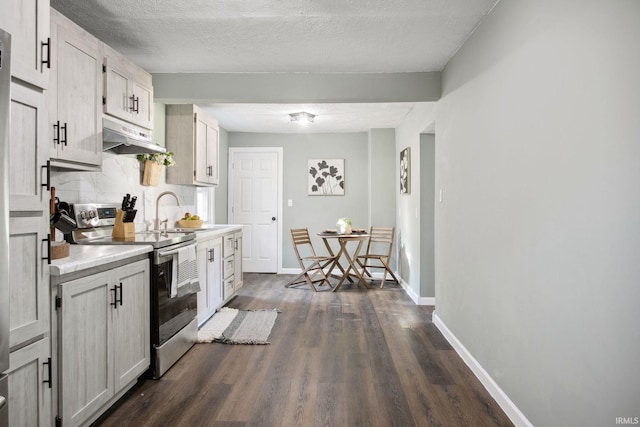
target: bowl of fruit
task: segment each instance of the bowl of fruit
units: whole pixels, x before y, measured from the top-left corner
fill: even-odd
[[[178,222],[179,227],[184,228],[202,228],[203,222],[198,215],[193,215],[192,216],[190,212],[186,212],[182,218]]]

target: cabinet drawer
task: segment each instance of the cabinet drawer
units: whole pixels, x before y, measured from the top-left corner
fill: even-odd
[[[234,236],[232,235],[226,235],[224,236],[223,237],[223,255],[225,258],[230,256],[234,254],[234,246],[235,248],[234,240]]]
[[[232,258],[228,258],[224,260],[223,274],[223,278],[227,278],[234,274],[235,265],[234,264],[234,259]]]
[[[224,280],[223,287],[223,293],[224,293],[223,297],[225,300],[232,296],[234,292],[234,277],[232,276],[229,278]]]

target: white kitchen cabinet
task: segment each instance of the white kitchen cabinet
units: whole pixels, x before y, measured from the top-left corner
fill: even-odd
[[[112,311],[114,323],[114,359],[115,389],[117,393],[145,372],[150,365],[150,275],[149,262],[144,260],[121,267],[116,270],[116,283],[119,288],[119,300],[117,309]]]
[[[22,344],[44,336],[49,333],[49,269],[47,261],[47,245],[48,225],[42,217],[10,217],[10,234],[9,238],[10,258],[9,272],[11,279],[9,283],[10,291],[10,348],[16,348]]]
[[[230,299],[235,293],[235,279],[234,275],[236,267],[235,266],[235,241],[233,233],[223,235],[223,287],[223,299],[226,301]]]
[[[17,426],[50,427],[52,423],[51,411],[52,375],[49,337],[28,345],[10,353],[10,368],[8,372],[9,396],[9,421],[8,426]]]
[[[222,295],[222,237],[214,237],[207,240],[198,240],[197,247],[197,252],[198,272],[201,290],[198,294],[198,325],[200,326],[208,320],[222,304],[223,300]]]
[[[153,95],[152,76],[107,45],[104,45],[104,92],[105,96],[104,113],[138,125],[147,129],[153,129]]]
[[[242,259],[243,255],[242,238],[242,231],[233,234],[234,244],[234,293],[238,291],[243,285],[243,264]]]
[[[49,0],[0,0],[0,27],[12,35],[12,76],[42,89],[47,89],[49,85],[49,72],[51,55],[50,44],[49,23],[50,4]]]
[[[60,367],[58,387],[58,414],[64,426],[73,426],[86,424],[108,408],[127,389],[134,385],[136,380],[150,366],[149,283],[150,266],[148,260],[144,259],[106,271],[68,281],[63,281],[57,287],[56,303],[57,317],[58,363]]]
[[[14,211],[37,211],[41,216],[43,211],[48,212],[47,170],[46,166],[48,155],[47,136],[47,120],[46,97],[42,92],[16,83],[11,83],[11,138],[9,146],[9,179],[10,209]]]
[[[102,43],[90,34],[52,8],[51,13],[51,32],[53,56],[52,60],[51,87],[49,95],[50,149],[51,164],[62,168],[80,170],[100,170],[102,159]]]
[[[61,303],[58,314],[59,325],[58,330],[58,362],[60,369],[58,380],[59,406],[59,414],[64,426],[80,425],[107,403],[114,393],[114,378],[110,370],[114,355],[112,314],[116,289],[110,272],[103,272],[95,275],[67,282],[60,285],[59,295]]]
[[[174,184],[205,186],[214,186],[218,184],[219,178],[219,127],[217,121],[198,106],[191,104],[180,104],[178,105],[166,105],[166,146],[168,150],[174,152],[175,166],[167,169],[167,183]]]
[[[48,257],[48,203],[49,193],[46,189],[46,168],[42,168],[45,162],[47,147],[44,135],[46,131],[45,97],[40,91],[12,82],[11,89],[11,141],[9,147],[9,208],[12,214],[9,219],[9,272],[11,279],[9,283],[9,336],[10,354],[9,385],[9,426],[51,426],[51,391],[49,383],[42,384],[50,379],[49,373],[42,363],[50,363],[48,294],[49,278]]]

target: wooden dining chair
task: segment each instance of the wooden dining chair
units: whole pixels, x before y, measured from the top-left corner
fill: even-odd
[[[314,292],[317,291],[316,287],[313,283],[328,284],[331,289],[333,287],[323,269],[335,262],[335,257],[329,256],[318,256],[315,251],[306,227],[301,229],[291,229],[291,235],[292,243],[302,271],[300,274],[286,284],[286,287],[308,284]]]
[[[374,227],[372,226],[370,230],[370,237],[367,246],[366,253],[357,257],[356,261],[363,270],[363,273],[369,277],[373,277],[369,270],[373,268],[384,269],[384,272],[380,287],[383,288],[388,274],[399,284],[399,281],[389,266],[395,234],[395,227]]]

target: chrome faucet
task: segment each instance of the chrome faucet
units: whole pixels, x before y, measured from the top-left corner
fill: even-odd
[[[159,218],[159,202],[162,197],[166,195],[171,195],[176,199],[177,205],[177,206],[181,206],[177,195],[174,193],[170,191],[166,191],[159,194],[156,200],[156,208],[154,224],[154,231],[160,231],[160,224],[161,222]]]

